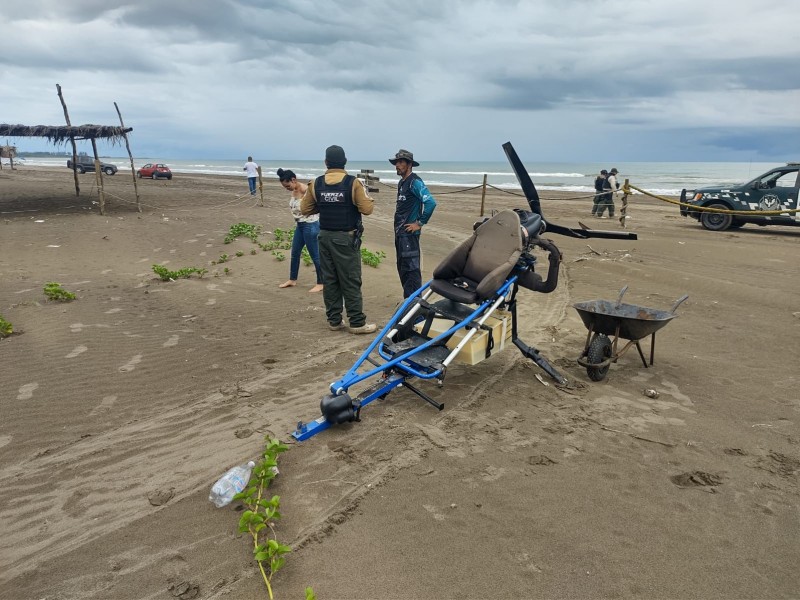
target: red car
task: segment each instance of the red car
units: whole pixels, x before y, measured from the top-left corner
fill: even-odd
[[[137,177],[142,178],[150,178],[154,179],[163,178],[170,180],[172,179],[172,172],[165,164],[159,163],[147,163],[137,171]]]

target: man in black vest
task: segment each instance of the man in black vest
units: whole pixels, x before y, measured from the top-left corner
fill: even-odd
[[[404,298],[407,298],[422,286],[420,236],[422,227],[428,222],[436,207],[436,201],[421,178],[411,170],[420,164],[414,160],[412,152],[401,148],[389,162],[396,167],[397,174],[401,177],[398,187],[396,208],[394,216],[395,243],[397,260],[397,268],[403,290]]]
[[[603,201],[606,182],[608,175],[608,171],[603,169],[595,179],[594,186],[596,192],[593,201],[593,206],[591,212],[592,216],[599,217],[601,216],[598,212],[600,203]]]
[[[333,145],[326,149],[325,165],[327,169],[324,175],[310,182],[300,205],[300,212],[305,215],[320,214],[319,247],[323,281],[323,296],[329,328],[334,331],[346,328],[342,319],[343,305],[347,313],[350,332],[356,334],[373,333],[376,329],[375,323],[366,323],[366,316],[363,312],[360,241],[363,230],[361,216],[373,213],[373,201],[367,194],[362,184],[354,176],[348,175],[344,168],[347,161],[344,150],[339,146]]]

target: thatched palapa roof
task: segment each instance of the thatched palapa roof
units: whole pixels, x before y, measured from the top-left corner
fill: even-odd
[[[84,139],[108,139],[113,143],[118,143],[124,140],[125,134],[133,130],[130,128],[124,128],[120,126],[107,126],[90,124],[75,126],[46,126],[42,125],[32,126],[0,124],[0,137],[43,137],[53,144],[59,144],[67,142],[72,138],[77,140]]]

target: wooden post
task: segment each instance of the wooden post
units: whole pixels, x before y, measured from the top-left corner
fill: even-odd
[[[119,117],[120,123],[123,130],[123,135],[130,161],[133,180],[135,191],[137,207],[138,212],[142,212],[140,201],[134,163],[125,127],[120,111],[116,102],[113,103]]]
[[[626,226],[626,215],[628,202],[628,198],[630,191],[629,183],[629,179],[626,178],[622,189],[623,193],[619,222],[624,229]]]
[[[487,181],[487,174],[484,174],[483,178],[482,189],[481,205],[480,210],[480,214],[479,216],[483,217],[484,215],[485,197],[486,193]]]
[[[70,131],[70,137],[73,153],[72,163],[73,167],[73,172],[76,192],[76,196],[79,196],[80,190],[78,177],[76,168],[77,164],[77,151],[74,137],[71,132],[71,125],[66,104],[63,97],[60,84],[56,84],[58,95],[63,108],[64,113],[67,126]]]
[[[260,194],[260,201],[259,205],[264,206],[263,184],[262,179],[262,170],[260,164],[257,168],[258,178],[258,183]]]
[[[100,162],[95,138],[92,136],[91,141],[94,155],[95,175],[100,197],[100,214],[105,216],[105,198],[103,184],[103,179],[100,166]]]

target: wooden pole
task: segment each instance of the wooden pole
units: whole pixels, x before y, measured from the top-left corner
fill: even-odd
[[[263,184],[262,179],[262,170],[260,164],[257,168],[258,176],[258,182],[260,194],[260,206],[264,206]]]
[[[100,162],[95,138],[92,136],[91,141],[94,155],[95,175],[100,197],[100,214],[105,216],[105,197],[103,185],[103,179],[100,166]]]
[[[485,199],[487,183],[487,174],[483,174],[482,192],[481,203],[480,214],[479,216],[483,217],[484,215]]]
[[[134,163],[125,127],[121,113],[116,102],[113,103],[119,117],[120,123],[123,130],[123,135],[130,161],[133,180],[135,191],[137,208],[138,212],[142,212],[139,195]]]
[[[623,191],[622,204],[620,212],[619,222],[624,229],[626,226],[626,217],[628,202],[628,197],[630,192],[629,179],[626,178],[622,189]]]
[[[79,196],[80,190],[78,175],[76,170],[77,162],[77,150],[74,137],[71,132],[71,125],[66,104],[64,100],[60,84],[56,84],[58,95],[63,108],[64,113],[67,126],[70,130],[70,137],[73,153],[72,163],[73,167],[73,172],[76,192],[76,196]]]

